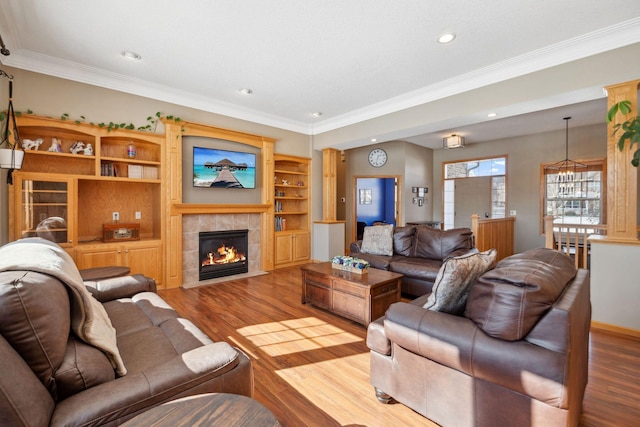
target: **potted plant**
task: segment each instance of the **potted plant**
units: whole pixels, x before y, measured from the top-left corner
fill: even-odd
[[[3,126],[4,130],[2,134],[2,141],[0,141],[0,169],[8,169],[12,170],[17,169],[21,169],[24,156],[24,151],[17,149],[18,141],[12,142],[9,137],[10,133],[9,129],[9,122],[10,118],[8,114],[4,113],[0,113],[0,121],[6,120],[6,124]]]
[[[634,167],[638,167],[640,162],[640,114],[622,123],[615,124],[613,128],[613,133],[614,135],[621,132],[617,144],[620,151],[624,149],[625,143],[628,139],[630,143],[629,149],[633,149],[634,144],[638,144],[638,147],[634,153],[633,158],[631,162]],[[619,113],[626,115],[632,111],[631,101],[625,100],[612,105],[607,114],[607,121],[608,123],[612,122],[616,114]]]
[[[3,126],[1,127],[2,131],[0,145],[0,168],[5,169],[9,169],[9,173],[7,179],[8,183],[12,184],[11,174],[14,169],[21,169],[24,156],[24,151],[19,149],[20,139],[18,133],[12,100],[13,82],[13,76],[9,75],[0,69],[0,75],[7,77],[9,80],[9,102],[7,110],[0,115],[0,122],[5,121]],[[13,127],[13,136],[10,128]]]

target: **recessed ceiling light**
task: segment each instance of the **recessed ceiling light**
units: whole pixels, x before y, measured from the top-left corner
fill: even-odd
[[[438,42],[442,44],[444,44],[452,42],[456,37],[456,35],[452,33],[445,33],[438,37]]]
[[[497,116],[497,113],[492,113],[494,112],[488,114],[489,119],[490,118],[493,118]]]
[[[137,61],[141,60],[141,55],[137,53],[130,51],[123,51],[122,54],[123,57],[130,60]]]
[[[253,93],[253,90],[252,90],[248,88],[242,88],[238,90],[240,91],[239,92],[245,95],[249,95]]]
[[[371,137],[370,142],[374,143],[377,142],[377,139],[375,138],[372,138]]]
[[[314,112],[310,114],[312,115],[312,116],[317,118],[322,116],[324,114],[321,112]]]

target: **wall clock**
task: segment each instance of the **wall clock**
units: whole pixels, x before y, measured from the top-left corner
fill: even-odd
[[[388,158],[386,153],[383,149],[379,148],[375,148],[369,153],[368,160],[370,165],[376,167],[381,167],[386,163]]]

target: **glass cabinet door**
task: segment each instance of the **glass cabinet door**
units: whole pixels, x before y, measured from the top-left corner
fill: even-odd
[[[60,244],[68,243],[70,238],[68,231],[69,183],[65,181],[22,179],[21,184],[21,213],[18,223],[21,238],[35,236],[42,237]]]

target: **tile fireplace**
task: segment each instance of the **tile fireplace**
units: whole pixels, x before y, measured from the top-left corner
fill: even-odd
[[[248,239],[248,229],[242,230],[232,230],[199,232],[199,281],[244,273],[249,272]]]

